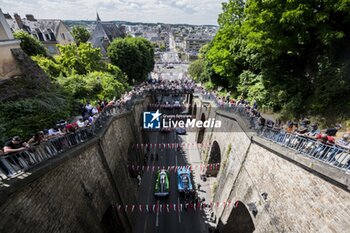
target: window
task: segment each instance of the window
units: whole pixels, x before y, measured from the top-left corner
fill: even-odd
[[[48,33],[50,34],[51,40],[52,41],[56,41],[55,35],[54,34],[52,30],[50,29],[48,29]]]
[[[37,27],[35,30],[38,36],[38,38],[40,41],[44,41],[44,39],[43,35],[39,29]]]
[[[50,37],[48,33],[45,33],[45,38],[48,42],[50,39]]]
[[[64,41],[65,39],[65,34],[63,33],[61,33],[61,37]]]

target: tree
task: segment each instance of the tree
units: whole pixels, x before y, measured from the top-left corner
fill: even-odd
[[[112,42],[108,48],[108,55],[111,60],[111,63],[119,67],[128,77],[129,83],[132,83],[133,80],[137,81],[141,81],[145,80],[149,72],[153,71],[154,63],[154,50],[152,44],[147,40],[143,38],[134,38],[128,37],[123,39],[116,39]]]
[[[349,92],[350,88],[350,65],[348,61],[350,52],[350,7],[347,0],[334,0],[326,2],[320,0],[312,1],[297,0],[293,1],[230,0],[223,4],[223,11],[219,16],[218,22],[220,27],[204,57],[201,79],[210,80],[216,85],[224,86],[239,95],[243,94],[250,99],[256,97],[261,104],[271,106],[276,110],[296,114],[305,113],[324,116],[329,115],[347,116],[350,112]]]
[[[82,26],[74,26],[72,30],[72,33],[75,40],[78,46],[81,43],[86,43],[90,37],[90,34],[86,28]]]
[[[44,71],[52,80],[62,74],[62,67],[56,61],[53,57],[44,57],[40,55],[36,55],[31,57]]]
[[[61,66],[65,75],[67,76],[73,73],[80,74],[86,74],[92,71],[99,71],[101,68],[101,63],[102,63],[101,59],[102,55],[99,48],[93,48],[92,43],[80,43],[78,47],[76,44],[62,45],[58,46],[60,53],[60,55],[56,57],[57,61]]]
[[[202,58],[197,60],[191,63],[188,69],[188,72],[191,77],[197,82],[201,82],[200,77],[203,72],[204,66]]]
[[[57,80],[61,87],[65,90],[67,94],[72,95],[73,98],[77,100],[91,101],[95,101],[99,99],[110,99],[114,97],[120,97],[128,88],[128,86],[118,80],[114,75],[107,72],[99,72],[95,71],[86,75],[82,75],[74,74],[68,77],[59,77]]]
[[[21,30],[13,33],[15,39],[21,40],[21,41],[20,45],[24,52],[29,56],[33,56],[38,55],[47,56],[47,54],[46,50],[43,45],[40,41],[29,34],[26,32]]]

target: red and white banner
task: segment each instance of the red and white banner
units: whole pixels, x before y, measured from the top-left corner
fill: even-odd
[[[208,148],[210,147],[210,143],[162,143],[154,144],[150,143],[152,144],[136,144],[135,143],[134,148],[139,149],[148,149],[146,148],[153,149],[176,149],[180,148],[184,149],[199,148]]]
[[[211,171],[214,170],[218,170],[220,167],[220,163],[217,163],[213,164],[209,164],[203,165],[205,164],[198,165],[194,164],[196,165],[177,166],[162,166],[148,165],[144,166],[132,165],[127,165],[127,168],[130,170],[134,171],[153,172],[157,171],[162,170],[162,169],[167,170],[170,172],[177,172],[178,169],[184,169],[195,170],[199,167],[201,171],[204,171],[206,167],[206,169]]]
[[[149,104],[148,106],[152,108],[173,108],[177,107],[178,109],[179,105],[176,105],[176,106],[172,104]],[[191,104],[181,104],[180,107],[187,107],[185,108],[191,107]]]
[[[205,208],[209,208],[228,207],[237,208],[238,206],[238,201],[234,202],[234,204],[230,201],[226,202],[218,202],[212,203],[214,202],[208,203],[201,202],[195,203],[179,203],[157,204],[145,204],[129,205],[125,205],[117,204],[112,206],[115,211],[123,211],[131,213],[135,212],[146,213],[152,212],[153,213],[164,213],[177,212],[181,212],[189,210],[197,211],[201,211]]]

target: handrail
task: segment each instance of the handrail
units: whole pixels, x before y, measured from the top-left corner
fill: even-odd
[[[132,107],[135,102],[144,99],[144,95],[134,95],[122,105],[107,106],[98,116],[91,125],[81,128],[74,132],[67,133],[40,143],[38,145],[29,147],[27,150],[17,153],[6,154],[0,157],[0,180],[10,179],[46,161],[61,154],[66,151],[80,144],[81,144],[94,137],[112,116],[116,116],[131,110]]]
[[[212,94],[206,95],[199,93],[198,95],[204,100],[210,100],[214,102],[217,107],[221,110],[241,116],[249,125],[249,128],[256,132],[258,136],[293,150],[311,159],[317,160],[346,172],[350,172],[350,150],[341,147],[335,144],[333,145],[323,143],[312,138],[287,132],[282,129],[273,128],[263,125],[259,125],[257,116],[253,115],[250,111],[250,109],[243,105],[239,106],[218,101]]]

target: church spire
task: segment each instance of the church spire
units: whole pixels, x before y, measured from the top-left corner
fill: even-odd
[[[100,22],[101,20],[99,16],[98,12],[96,12],[97,16],[97,21]]]

